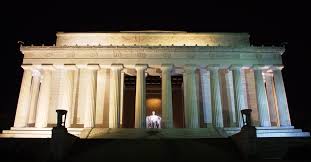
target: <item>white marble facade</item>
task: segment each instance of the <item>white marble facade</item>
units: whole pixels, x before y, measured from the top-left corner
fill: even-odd
[[[239,110],[249,108],[253,109],[255,125],[261,127],[290,127],[291,123],[282,75],[281,71],[283,67],[281,57],[284,51],[284,47],[257,47],[249,45],[249,35],[245,33],[198,33],[150,31],[146,32],[92,33],[57,33],[56,46],[25,46],[21,47],[24,58],[22,67],[24,71],[13,129],[34,127],[40,129],[51,127],[56,123],[56,109],[66,109],[68,112],[66,124],[68,128],[93,128],[107,121],[107,128],[121,128],[123,111],[126,107],[123,103],[124,74],[136,75],[135,118],[135,128],[145,128],[146,124],[146,74],[162,76],[162,128],[174,128],[173,119],[171,75],[178,75],[183,76],[184,101],[184,112],[185,128],[202,128],[199,122],[200,114],[202,114],[204,123],[220,128],[228,127],[233,128],[238,128],[242,126],[242,117]]]

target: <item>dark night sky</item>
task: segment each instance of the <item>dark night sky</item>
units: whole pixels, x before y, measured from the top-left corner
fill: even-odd
[[[251,2],[244,3],[237,1],[230,3],[223,2],[213,3],[207,2],[203,3],[192,1],[171,3],[156,1],[152,2],[148,1],[137,3],[133,2],[129,3],[121,2],[109,2],[96,3],[85,1],[81,4],[76,3],[57,3],[56,1],[35,3],[32,3],[28,2],[13,2],[1,6],[6,9],[1,11],[1,26],[2,30],[1,41],[1,61],[2,75],[1,79],[0,126],[6,128],[12,125],[14,117],[18,96],[22,75],[22,71],[20,67],[22,60],[22,56],[19,52],[17,42],[18,40],[22,40],[28,45],[32,44],[37,45],[52,45],[56,40],[55,32],[60,31],[82,32],[93,31],[147,30],[177,30],[197,32],[249,32],[251,35],[251,42],[255,45],[280,45],[284,42],[287,42],[286,51],[283,56],[283,62],[285,66],[283,70],[283,75],[286,88],[290,112],[293,124],[297,127],[311,130],[311,112],[309,104],[309,95],[307,92],[311,89],[308,85],[310,81],[308,77],[310,67],[308,58],[310,42],[307,35],[310,35],[310,29],[307,23],[310,19],[308,5],[302,3],[292,4],[288,2],[267,2],[261,1],[257,3]]]

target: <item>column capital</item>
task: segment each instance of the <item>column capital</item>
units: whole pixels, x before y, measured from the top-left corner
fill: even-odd
[[[232,70],[239,70],[243,68],[244,66],[241,64],[234,64],[230,65],[229,69]]]
[[[194,64],[187,64],[183,66],[184,72],[189,71],[190,72],[194,72],[197,68],[198,67]]]
[[[123,64],[111,64],[110,67],[112,69],[123,69],[124,68]]]
[[[53,64],[54,69],[60,69],[73,70],[77,70],[77,66],[73,64]],[[46,66],[48,66],[47,64]]]
[[[41,65],[40,69],[45,70],[55,70],[55,67],[51,64],[44,64],[42,65]]]
[[[32,65],[33,69],[39,69],[43,66],[40,64],[34,64]]]
[[[166,70],[164,69],[169,70],[173,69],[174,65],[172,64],[162,64],[160,68],[162,70]]]
[[[148,68],[148,65],[146,64],[136,64],[135,67],[136,70],[144,70]]]
[[[269,68],[272,70],[282,70],[284,67],[284,65],[280,64],[276,64],[278,65],[273,65]]]
[[[25,70],[32,70],[33,68],[34,67],[30,64],[25,64],[20,66]]]
[[[207,68],[208,69],[212,70],[225,69],[229,67],[229,65],[223,64],[210,64],[212,65],[208,65]]]
[[[200,67],[198,68],[201,73],[207,72],[208,71],[207,67]]]
[[[258,64],[254,64],[251,68],[255,70],[265,70],[269,69],[270,66],[268,65]]]
[[[72,64],[68,65],[70,64],[66,65],[65,63],[64,68],[64,69],[69,70],[77,70],[78,69],[76,65]]]
[[[80,69],[84,69],[95,70],[99,69],[99,65],[91,64],[76,64],[76,67]]]
[[[110,69],[111,67],[110,63],[109,65],[107,64],[99,64],[99,67],[102,69]]]
[[[53,64],[53,65],[55,68],[56,69],[64,69],[64,64]]]
[[[268,76],[272,77],[273,75],[273,73],[271,72],[266,72],[265,71],[264,76]]]

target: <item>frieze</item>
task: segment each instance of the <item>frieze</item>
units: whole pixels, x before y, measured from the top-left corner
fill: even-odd
[[[272,62],[281,63],[281,55],[280,51],[275,50],[269,51],[271,50],[266,49],[266,51],[259,52],[257,48],[251,50],[251,48],[246,49],[244,48],[240,49],[240,51],[224,48],[221,50],[215,47],[211,48],[202,48],[198,47],[188,48],[178,48],[162,47],[158,48],[152,47],[153,48],[146,47],[120,48],[122,47],[106,48],[55,48],[57,49],[51,48],[24,48],[21,52],[25,55],[24,60],[28,60],[31,64],[31,60],[36,59],[41,62],[47,59],[56,59],[60,62],[63,60],[68,59],[67,62],[75,62],[75,60],[92,59],[97,59],[97,61],[102,61],[106,62],[113,61],[115,58],[118,62],[126,61],[131,62],[128,60],[139,62],[139,61],[144,62],[145,60],[150,61],[157,61],[161,60],[168,63],[176,61],[182,62],[185,61],[191,63],[211,61],[216,61],[221,63],[223,61],[227,63],[232,61],[233,62],[237,62],[246,63],[247,61],[254,62]]]

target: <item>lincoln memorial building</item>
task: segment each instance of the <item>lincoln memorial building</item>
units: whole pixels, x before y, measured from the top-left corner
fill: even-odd
[[[2,132],[0,137],[33,138],[51,138],[51,128],[56,125],[57,109],[67,110],[65,124],[69,132],[81,138],[140,138],[148,135],[151,130],[158,132],[157,136],[165,138],[205,138],[214,137],[225,138],[239,132],[243,124],[242,109],[252,109],[251,118],[252,123],[257,129],[257,137],[305,137],[310,136],[309,132],[303,132],[292,125],[282,75],[283,66],[281,57],[285,50],[285,47],[265,46],[251,46],[249,40],[249,33],[197,33],[166,31],[126,31],[106,33],[57,33],[56,45],[50,46],[21,46],[20,50],[24,56],[22,67],[24,72],[19,95],[14,123],[10,129]],[[158,119],[158,128],[149,128],[148,119]]]

